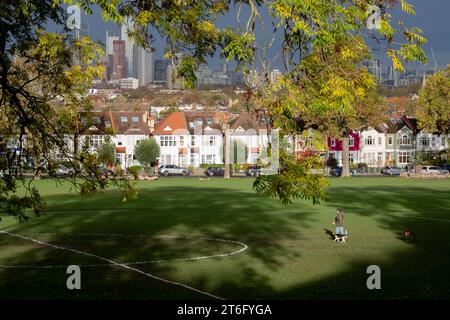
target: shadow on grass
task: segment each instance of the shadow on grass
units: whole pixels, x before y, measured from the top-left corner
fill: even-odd
[[[69,242],[68,235],[92,233],[114,233],[164,235],[171,234],[215,237],[242,241],[250,246],[242,255],[181,264],[167,263],[136,266],[141,270],[227,298],[332,299],[349,298],[449,298],[450,243],[447,239],[450,231],[450,188],[440,190],[433,188],[387,185],[383,187],[349,187],[329,188],[333,202],[316,208],[305,202],[296,202],[293,206],[285,208],[273,199],[261,198],[252,193],[234,191],[222,188],[166,187],[142,190],[139,201],[122,203],[118,193],[113,191],[85,199],[74,196],[60,195],[48,197],[52,212],[38,221],[15,226],[13,232],[28,234],[44,232],[57,232],[48,238],[49,242],[63,244],[113,259],[134,259],[150,254],[156,247],[170,256],[206,254],[200,248],[202,244],[173,246],[158,242],[145,242],[137,238],[122,239],[112,237],[79,241],[76,236]],[[83,282],[88,285],[79,292],[68,291],[65,286],[67,276],[64,269],[54,270],[34,270],[0,269],[0,276],[3,289],[0,298],[94,298],[157,299],[206,298],[197,293],[157,281],[117,267],[83,269]],[[317,227],[320,212],[329,206],[345,208],[346,219],[353,217],[368,218],[374,226],[400,233],[406,228],[415,231],[420,239],[407,250],[403,247],[395,247],[396,251],[389,250],[380,264],[379,256],[368,254],[351,257],[352,246],[364,246],[366,241],[383,242],[371,230],[370,225],[362,234],[336,249],[336,271],[318,278],[313,269],[302,283],[298,283],[294,273],[304,270],[282,270],[292,282],[282,287],[277,286],[271,277],[292,261],[297,261],[300,266],[305,253],[314,253],[315,248],[298,250],[297,245],[308,243],[309,234],[319,234],[333,246],[333,242]],[[44,264],[53,261],[63,264],[73,264],[73,255],[55,253],[54,249],[42,249],[38,254],[35,247],[14,256],[14,264],[30,264],[30,260]],[[373,264],[380,265],[382,272],[382,291],[369,291],[366,286],[367,267]],[[341,252],[347,257],[339,262]],[[319,255],[317,263],[319,270],[321,259]],[[225,249],[219,246],[213,250]]]

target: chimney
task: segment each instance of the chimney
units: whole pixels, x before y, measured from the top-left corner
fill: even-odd
[[[152,135],[155,128],[155,116],[150,114],[148,114],[147,121],[148,126],[150,131],[150,135],[151,133]]]

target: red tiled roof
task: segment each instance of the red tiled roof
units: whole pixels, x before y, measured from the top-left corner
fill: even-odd
[[[175,130],[188,130],[188,126],[187,123],[186,118],[183,112],[175,112],[171,114],[167,117],[167,118],[157,123],[154,130],[153,135],[172,135]],[[170,127],[170,130],[163,130],[165,129],[169,129]]]

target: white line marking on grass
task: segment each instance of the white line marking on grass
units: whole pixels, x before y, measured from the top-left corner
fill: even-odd
[[[66,236],[105,236],[128,237],[132,236],[136,237],[159,238],[185,239],[190,240],[202,240],[236,244],[241,246],[243,248],[229,253],[217,254],[204,256],[181,258],[150,260],[143,261],[127,262],[121,263],[124,265],[139,265],[156,263],[167,262],[173,262],[192,261],[224,257],[235,255],[240,253],[248,249],[248,247],[245,243],[238,241],[221,239],[219,238],[191,237],[185,236],[165,235],[153,236],[155,235],[132,234],[121,234],[90,233],[86,234],[63,234]],[[7,268],[49,269],[56,268],[66,268],[70,265],[8,265],[0,264],[0,267]],[[105,267],[115,265],[111,263],[106,264],[77,264],[81,267]],[[60,233],[32,233],[28,236],[60,236]]]
[[[167,283],[185,288],[201,294],[207,296],[220,300],[224,300],[225,299],[201,290],[197,289],[181,283],[164,279],[130,266],[90,253],[81,251],[76,249],[66,247],[52,244],[41,241],[36,239],[21,235],[12,233],[5,231],[0,231],[2,233],[14,237],[26,240],[42,245],[50,247],[61,250],[68,251],[87,256],[93,257],[98,259],[109,263],[112,265],[118,266],[128,270],[130,270],[148,277]]]

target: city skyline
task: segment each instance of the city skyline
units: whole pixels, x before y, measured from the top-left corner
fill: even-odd
[[[416,0],[409,1],[415,5],[416,16],[409,16],[396,10],[393,14],[394,19],[401,20],[407,25],[413,25],[422,28],[426,37],[428,42],[424,47],[426,55],[429,57],[429,64],[424,66],[418,63],[417,66],[423,69],[433,70],[434,66],[431,50],[432,48],[436,58],[436,62],[440,69],[450,64],[450,25],[446,24],[447,12],[450,12],[450,2],[439,0],[420,1]],[[94,15],[88,15],[82,14],[82,23],[88,23],[89,34],[93,40],[99,40],[105,44],[105,34],[107,30],[112,30],[119,34],[122,33],[121,26],[110,23],[106,23],[100,18],[100,14],[98,10],[94,10]],[[162,59],[164,52],[164,41],[157,32],[153,32],[155,41],[153,46],[155,50],[154,55],[154,59]],[[230,12],[217,21],[218,28],[223,28],[230,25],[232,26],[236,23],[235,18],[236,9],[234,6]],[[374,50],[374,57],[381,60],[383,66],[383,72],[388,69],[388,58],[384,55]],[[224,61],[217,54],[215,57],[208,59],[208,64],[215,67],[219,67]],[[284,71],[284,67],[280,57],[274,60],[272,69],[279,69]],[[268,52],[271,56],[275,56],[278,52],[281,44],[276,42],[274,48]],[[50,25],[49,29],[54,30],[58,27]],[[245,16],[248,12],[244,9],[241,14]],[[262,32],[256,30],[257,35]]]

